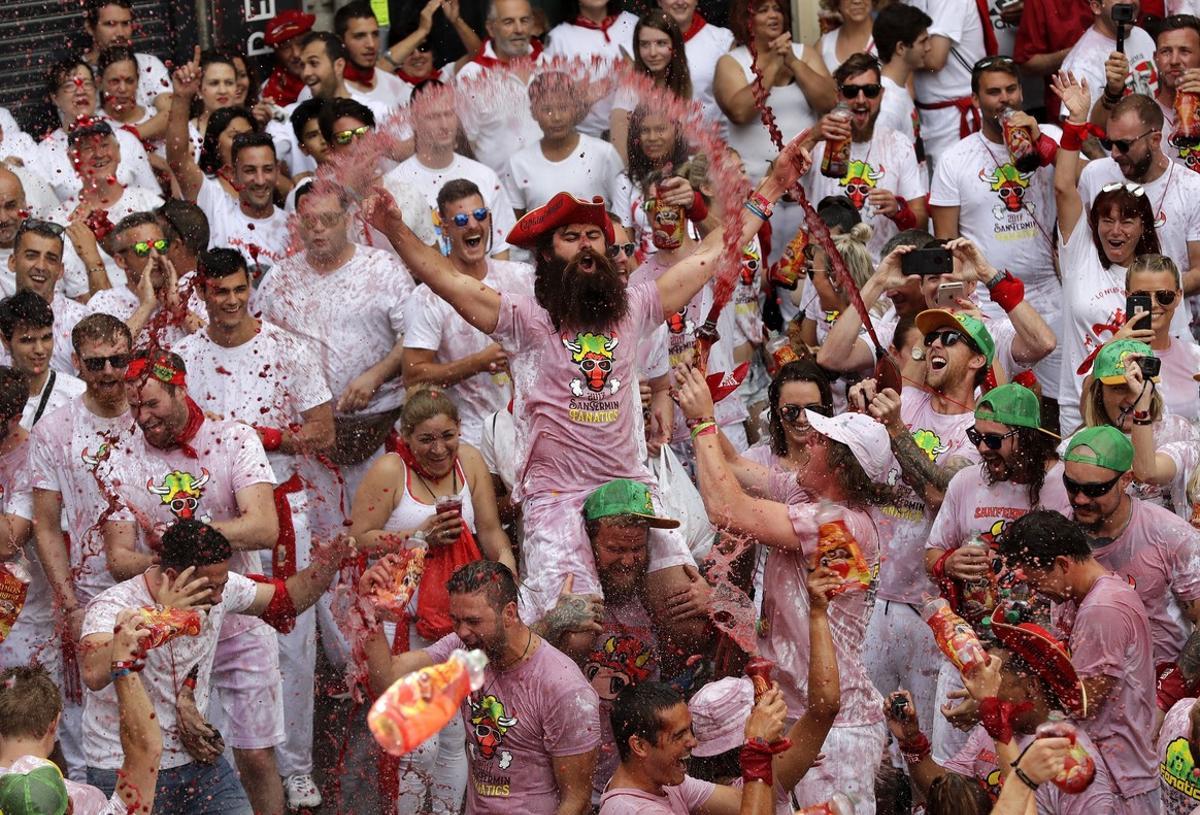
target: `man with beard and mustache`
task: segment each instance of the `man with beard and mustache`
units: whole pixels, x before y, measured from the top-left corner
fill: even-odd
[[[1195,171],[1200,171],[1200,158],[1190,148],[1185,156],[1181,155],[1181,149],[1170,136],[1179,124],[1176,120],[1175,107],[1176,94],[1181,92],[1194,94],[1200,92],[1200,18],[1190,14],[1170,15],[1156,24],[1155,49],[1155,62],[1159,72],[1159,83],[1155,99],[1163,113],[1166,124],[1170,131],[1163,150],[1168,156]]]
[[[62,674],[62,653],[73,653],[82,627],[85,606],[92,598],[115,583],[108,571],[103,542],[94,524],[108,503],[98,484],[107,481],[112,467],[108,461],[109,443],[130,427],[123,379],[132,344],[129,328],[119,319],[107,314],[93,314],[81,319],[72,332],[73,359],[87,390],[38,422],[30,435],[29,468],[33,498],[34,530],[38,554],[58,610],[63,650],[51,649],[41,655],[41,661],[56,678]],[[64,751],[72,768],[82,770],[84,762],[80,740],[81,698],[67,695],[62,732]],[[78,677],[73,676],[69,684],[78,687]]]
[[[1191,295],[1200,291],[1200,209],[1194,205],[1200,198],[1200,176],[1168,158],[1163,151],[1163,143],[1169,135],[1164,133],[1164,115],[1157,102],[1152,97],[1131,93],[1113,106],[1107,124],[1107,137],[1102,143],[1110,148],[1110,156],[1088,162],[1080,175],[1078,189],[1085,209],[1089,207],[1101,190],[1115,183],[1130,183],[1139,185],[1153,206],[1156,218],[1155,229],[1164,255],[1169,256],[1183,273],[1184,294]],[[1172,333],[1176,336],[1184,336],[1190,321],[1190,310],[1185,306],[1177,311]]]
[[[406,226],[399,210],[381,188],[363,207],[371,223],[387,235],[409,269],[475,327],[497,340],[508,356],[514,383],[518,460],[523,462],[513,500],[523,501],[525,542],[523,615],[532,622],[553,606],[566,577],[573,576],[578,593],[601,592],[580,512],[586,498],[601,483],[619,477],[654,484],[646,465],[637,373],[639,346],[671,315],[681,310],[712,277],[722,245],[724,229],[715,230],[695,252],[656,280],[627,288],[607,254],[615,236],[603,202],[583,202],[563,192],[522,218],[508,237],[508,244],[533,250],[537,262],[533,298],[497,291],[458,270],[436,250],[424,245]],[[659,530],[651,538],[647,599],[651,615],[661,624],[669,620],[668,597],[703,584],[683,570],[695,564],[682,537]],[[782,153],[756,195],[768,204],[778,199],[809,162],[797,138]],[[703,638],[703,619],[668,625],[684,639]],[[758,217],[747,217],[738,246],[746,244],[762,224]]]
[[[456,649],[481,649],[488,658],[481,687],[462,701],[461,712],[468,735],[469,780],[465,811],[479,815],[582,815],[590,810],[590,794],[600,736],[598,697],[573,661],[523,623],[517,609],[518,588],[512,572],[503,564],[480,559],[457,568],[446,585],[454,631],[428,647],[393,656],[381,623],[372,626],[365,646],[372,692],[378,696],[401,676],[446,661]],[[358,586],[361,595],[370,595],[377,587],[391,585],[397,555],[388,555],[364,574]]]
[[[852,55],[834,71],[839,103],[849,107],[849,120],[830,114],[825,115],[819,124],[823,139],[813,150],[814,168],[820,167],[828,140],[851,138],[850,166],[841,178],[830,178],[815,169],[804,178],[804,186],[811,200],[818,201],[832,195],[848,197],[859,211],[864,222],[871,224],[874,230],[867,247],[877,263],[882,246],[899,231],[914,228],[925,229],[928,221],[925,199],[928,189],[926,178],[918,165],[911,141],[895,130],[876,127],[885,90],[881,82],[881,69],[876,57],[862,53]]]
[[[954,474],[925,545],[925,568],[959,612],[974,624],[992,609],[979,595],[980,581],[995,581],[992,565],[996,539],[1006,525],[1037,507],[1068,513],[1071,506],[1061,480],[1063,468],[1056,451],[1058,437],[1042,429],[1039,397],[1020,384],[1010,383],[990,390],[974,408],[975,423],[965,433],[983,460]],[[933,720],[934,753],[939,759],[952,757],[965,742],[968,735],[954,729],[942,715]],[[949,662],[941,661],[937,699],[943,702],[952,689],[963,689],[958,672]]]

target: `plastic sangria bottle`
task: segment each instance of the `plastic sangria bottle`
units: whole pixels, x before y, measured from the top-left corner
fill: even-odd
[[[1176,91],[1174,103],[1175,121],[1175,129],[1170,138],[1170,143],[1176,147],[1194,147],[1200,144],[1200,93]]]
[[[1020,111],[1013,108],[1007,108],[999,115],[1003,138],[1014,167],[1022,173],[1032,172],[1038,168],[1041,160],[1033,140],[1032,128],[1026,125],[1015,125],[1012,120]]]
[[[759,700],[763,694],[769,690],[771,685],[771,672],[774,667],[772,662],[764,658],[756,656],[750,659],[744,669],[744,673],[751,679],[753,686],[755,703]]]
[[[1062,771],[1051,781],[1067,794],[1077,794],[1087,789],[1095,778],[1095,765],[1094,760],[1083,746],[1077,740],[1077,729],[1060,711],[1052,711],[1047,721],[1036,727],[1036,738],[1066,738],[1072,743]]]
[[[851,158],[852,137],[848,136],[843,139],[826,139],[821,165],[821,174],[830,178],[843,178],[848,171]],[[834,108],[829,115],[843,119],[849,128],[851,117],[849,106],[843,102],[839,102]]]
[[[400,678],[376,700],[368,714],[368,725],[377,742],[391,755],[404,755],[415,749],[449,722],[469,693],[481,688],[488,659],[481,650],[466,651],[459,649],[454,651],[446,662],[424,668]]]
[[[985,665],[987,661],[987,655],[971,626],[951,609],[947,601],[940,597],[927,597],[922,610],[922,616],[933,632],[939,647],[961,672],[966,673],[975,667]]]

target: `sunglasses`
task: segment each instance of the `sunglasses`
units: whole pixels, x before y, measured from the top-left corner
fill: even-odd
[[[129,353],[120,353],[115,355],[92,357],[82,357],[81,360],[88,371],[98,373],[103,371],[107,365],[111,365],[114,370],[119,370],[127,367],[131,356]]]
[[[926,348],[932,346],[934,342],[940,340],[943,347],[948,348],[952,347],[960,342],[966,342],[964,335],[959,332],[947,329],[928,332],[924,337],[923,342]]]
[[[152,241],[140,241],[127,248],[126,251],[131,250],[139,257],[147,257],[152,250],[156,251],[161,254],[166,252],[170,244],[169,239],[163,238]]]
[[[789,424],[796,424],[805,411],[810,410],[816,413],[827,416],[829,411],[826,407],[819,403],[813,403],[805,405],[789,404],[781,405],[779,409],[781,418]]]
[[[17,240],[25,232],[29,231],[46,232],[50,232],[55,236],[61,238],[65,231],[65,227],[57,223],[50,221],[30,217],[24,219],[19,223],[16,234]]]
[[[339,145],[348,145],[357,138],[365,135],[371,131],[372,127],[368,125],[362,125],[360,127],[335,133],[334,136],[335,142]]]
[[[1109,139],[1105,136],[1098,139],[1100,143],[1105,150],[1113,150],[1114,148],[1121,153],[1128,153],[1134,144],[1149,135],[1160,131],[1157,129],[1150,129],[1133,139]]]
[[[994,451],[999,450],[1002,445],[1004,440],[1017,434],[1019,430],[1015,429],[1003,434],[991,433],[982,433],[973,426],[965,430],[968,439],[972,445],[977,447],[982,443],[986,445],[988,449]]]
[[[972,71],[973,74],[999,66],[1016,66],[1015,62],[1011,57],[999,55],[982,58],[974,64]]]
[[[1108,193],[1124,189],[1128,193],[1137,197],[1141,197],[1145,195],[1145,191],[1143,187],[1137,184],[1117,182],[1113,182],[1101,187],[1101,192]]]
[[[619,243],[611,245],[607,248],[607,254],[613,260],[623,253],[627,257],[633,257],[636,250],[636,244],[632,242],[626,243]]]
[[[844,98],[853,99],[858,97],[861,92],[868,99],[874,99],[878,97],[882,90],[882,85],[878,83],[868,83],[864,84],[844,84],[839,87],[839,91]]]
[[[1165,307],[1170,305],[1175,302],[1177,296],[1177,292],[1172,290],[1157,290],[1155,291],[1139,291],[1131,292],[1132,296],[1150,296],[1157,301],[1158,304]]]
[[[1119,474],[1108,481],[1099,483],[1081,483],[1075,481],[1064,474],[1062,477],[1065,489],[1071,495],[1081,493],[1088,498],[1096,499],[1103,496],[1110,492],[1114,486],[1124,474]]]
[[[474,210],[470,215],[474,217],[475,221],[482,222],[488,218],[490,210],[486,207],[481,207]],[[470,221],[470,216],[466,213],[458,213],[453,216],[453,223],[459,227],[466,227]]]

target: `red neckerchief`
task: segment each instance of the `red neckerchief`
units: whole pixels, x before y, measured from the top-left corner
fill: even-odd
[[[691,22],[687,30],[683,32],[683,38],[684,42],[690,41],[707,23],[699,12],[694,12]]]
[[[273,99],[278,106],[285,106],[295,103],[300,92],[305,86],[303,81],[281,67],[276,66],[268,78],[262,90],[262,97]]]
[[[596,30],[601,32],[604,38],[605,43],[611,42],[608,31],[617,20],[620,15],[612,15],[606,16],[604,20],[598,23],[587,18],[580,14],[573,22],[574,25],[590,30]]]
[[[397,68],[395,72],[395,75],[404,81],[414,86],[427,79],[436,78],[436,71],[431,71],[430,74],[424,77],[420,77],[409,74],[402,69]]]
[[[374,87],[374,80],[375,70],[374,66],[364,69],[347,60],[345,64],[344,75],[344,80],[366,85],[370,87]]]
[[[430,473],[419,464],[415,456],[402,437],[396,437],[393,449],[402,459],[405,463],[421,477],[434,482],[445,476],[437,476]]]
[[[495,57],[487,56],[486,51],[490,42],[490,38],[485,40],[479,52],[472,61],[477,63],[488,69],[507,65],[507,62],[499,59]],[[540,57],[543,47],[541,42],[537,40],[531,40],[531,53],[525,57],[535,61]]]
[[[198,455],[195,449],[189,443],[194,439],[205,420],[205,414],[189,396],[185,398],[188,414],[187,422],[174,443],[187,458],[198,459]]]

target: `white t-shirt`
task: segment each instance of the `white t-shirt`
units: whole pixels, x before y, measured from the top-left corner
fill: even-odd
[[[685,39],[685,52],[692,84],[692,99],[699,103],[706,119],[717,123],[723,133],[729,122],[717,104],[713,92],[713,84],[717,62],[722,55],[730,51],[734,44],[734,36],[729,29],[706,23],[690,37]]]
[[[61,202],[79,194],[82,182],[70,160],[67,133],[60,127],[47,136],[39,145],[41,160],[38,166],[39,172],[48,180]],[[158,182],[150,166],[145,149],[138,138],[124,129],[114,128],[113,133],[119,145],[120,159],[116,173],[117,180],[126,186],[141,187],[152,190],[159,188]]]
[[[756,183],[766,174],[770,163],[778,154],[767,129],[757,117],[745,124],[730,123],[728,142],[741,156],[752,183]],[[771,87],[767,100],[775,114],[777,124],[786,143],[803,130],[815,124],[817,117],[799,84],[794,81],[786,85]],[[744,45],[730,50],[728,55],[741,69],[747,84],[754,81],[749,51]],[[805,49],[804,44],[793,44],[793,53],[797,59],[803,60]],[[695,89],[695,74],[692,81]]]
[[[441,169],[433,169],[424,165],[415,154],[384,176],[382,180],[384,186],[395,197],[407,188],[414,190],[426,200],[435,225],[440,233],[440,218],[437,207],[437,195],[446,182],[459,178],[471,181],[479,188],[485,204],[491,212],[493,231],[491,254],[497,254],[509,248],[505,240],[516,221],[512,203],[496,172],[483,164],[456,153],[448,166]]]
[[[881,84],[884,89],[880,105],[880,110],[875,126],[878,129],[884,128],[896,131],[903,135],[910,144],[914,144],[919,134],[919,114],[907,88],[896,83],[887,76],[881,76]]]
[[[169,73],[164,63],[156,56],[144,53],[135,53],[135,57],[139,76],[137,95],[137,105],[150,108],[159,95],[172,93],[172,86]]]
[[[896,131],[876,127],[870,142],[852,142],[850,167],[846,175],[836,179],[825,176],[820,169],[826,145],[822,139],[812,151],[813,168],[802,180],[810,201],[817,202],[830,195],[848,195],[865,222],[873,226],[873,234],[867,245],[873,260],[878,264],[881,248],[900,230],[892,220],[870,208],[864,209],[870,189],[887,189],[897,196],[913,201],[924,198],[928,191],[927,182],[917,163],[912,142]]]
[[[479,450],[490,473],[498,476],[508,492],[512,492],[517,480],[520,463],[517,459],[516,431],[512,415],[506,408],[500,410],[485,418],[482,426]]]
[[[415,287],[406,267],[393,255],[382,250],[358,245],[348,263],[331,272],[317,272],[308,264],[304,253],[295,254],[273,269],[252,296],[251,306],[267,320],[308,341],[317,354],[327,384],[336,402],[352,380],[382,360],[404,336],[403,306]],[[399,377],[381,385],[362,414],[380,413],[400,406],[405,392]]]
[[[435,351],[434,361],[440,364],[446,364],[482,351],[494,342],[490,337],[469,324],[449,304],[425,286],[420,286],[409,299],[405,309],[406,332],[403,340],[406,348]],[[484,419],[494,412],[503,410],[511,397],[511,380],[507,373],[480,372],[451,386],[446,392],[459,409],[462,438],[473,446],[479,444]],[[505,261],[488,260],[488,274],[481,282],[496,291],[533,296],[533,268],[525,264]]]
[[[290,240],[287,214],[275,206],[268,218],[252,218],[242,210],[239,199],[227,193],[216,179],[204,177],[196,202],[208,218],[210,233],[209,248],[227,247],[240,250],[249,267],[257,265],[256,276],[264,274],[288,256]]]
[[[175,711],[179,690],[193,666],[199,667],[194,694],[198,711],[206,716],[209,703],[213,663],[219,634],[226,616],[243,611],[253,604],[257,591],[256,583],[231,570],[220,603],[201,615],[202,627],[197,636],[182,636],[146,653],[145,668],[139,675],[153,704],[163,739],[163,752],[160,767],[166,769],[182,766],[194,760],[184,748],[178,734]],[[119,709],[115,687],[111,683],[100,691],[84,690],[83,745],[88,767],[112,770],[120,768],[124,757],[119,738]],[[138,608],[155,604],[143,574],[106,589],[88,604],[81,636],[112,633],[119,612],[126,608]]]
[[[86,306],[65,297],[57,290],[51,305],[54,314],[53,337],[54,346],[49,367],[60,373],[74,377],[76,372],[72,358],[73,350],[71,335],[74,326],[89,313]],[[0,364],[11,365],[13,360],[7,349],[0,347]],[[15,291],[11,292],[5,287],[5,297],[12,295]]]
[[[373,75],[374,85],[369,91],[346,80],[347,90],[358,100],[366,99],[380,106],[390,115],[406,103],[411,95],[411,88],[402,80],[393,74],[377,67]],[[382,125],[383,119],[376,114],[376,126]],[[302,90],[308,90],[311,96],[311,90],[306,87]]]
[[[1198,383],[1191,377],[1200,371],[1200,347],[1189,338],[1172,338],[1169,347],[1163,351],[1155,351],[1155,355],[1161,360],[1161,378],[1157,388],[1162,395],[1168,412],[1194,422],[1200,419],[1200,403],[1197,399]]]
[[[114,583],[107,566],[104,540],[96,522],[109,501],[101,494],[98,482],[109,484],[112,479],[112,442],[130,431],[133,423],[129,413],[110,419],[97,416],[87,409],[80,396],[43,418],[31,431],[29,462],[31,487],[58,493],[62,496],[64,526],[70,537],[70,562],[74,586],[79,602],[84,603]]]
[[[213,342],[207,330],[199,330],[172,347],[186,362],[189,396],[203,409],[231,421],[239,421],[256,426],[280,429],[303,422],[303,413],[332,400],[315,354],[303,340],[265,321],[252,339],[236,347],[224,347]],[[287,480],[296,470],[298,457],[280,452],[267,452],[268,460],[279,481]]]
[[[630,187],[620,155],[610,143],[580,133],[578,144],[568,157],[560,161],[547,160],[538,142],[527,146],[511,157],[501,177],[504,188],[514,208],[528,212],[544,204],[559,192],[565,191],[585,201],[591,201],[594,196],[603,197],[608,210],[620,215],[629,209]]]
[[[86,390],[86,385],[79,379],[69,374],[59,372],[51,369],[51,375],[48,375],[41,391],[37,394],[29,397],[24,408],[20,425],[28,431],[34,426],[35,419],[39,422],[43,420],[51,413]]]
[[[58,647],[58,640],[54,633],[54,619],[53,596],[39,559],[34,537],[31,533],[14,558],[16,564],[23,567],[30,580],[27,586],[25,602],[7,637],[0,641],[0,668],[23,666],[35,661],[45,664],[54,661],[41,652],[45,649]],[[16,447],[0,456],[0,513],[32,521],[33,515],[28,463],[29,442],[23,439]]]
[[[1093,105],[1098,101],[1106,86],[1105,61],[1116,48],[1116,41],[1099,32],[1093,24],[1082,36],[1063,60],[1061,70],[1073,72],[1077,79],[1086,79]],[[1139,27],[1133,26],[1127,29],[1124,44],[1124,51],[1130,67],[1130,72],[1126,79],[1126,93],[1140,93],[1154,98],[1158,83],[1158,74],[1154,61],[1155,43],[1147,32]],[[1064,106],[1061,115],[1064,119],[1067,114]]]
[[[921,103],[933,103],[970,97],[971,66],[986,55],[982,24],[975,0],[915,0],[910,4],[924,12],[934,21],[928,31],[931,37],[940,36],[950,40],[951,50],[942,69],[938,71],[916,71],[913,76],[916,99]],[[941,160],[941,153],[960,138],[960,111],[953,106],[936,110],[921,111],[923,134],[927,153],[937,161]]]
[[[127,216],[137,212],[154,212],[164,203],[158,188],[126,187],[118,200],[108,208],[108,219],[114,226]],[[74,298],[90,292],[86,267],[76,251],[71,240],[67,239],[64,243],[63,263],[64,271],[60,287],[67,297]],[[102,245],[98,243],[97,247],[111,286],[122,287],[128,282],[125,273]],[[48,220],[66,226],[70,224],[70,217],[79,204],[77,198],[71,197],[47,216]]]
[[[599,57],[598,70],[610,70],[614,64],[635,54],[633,32],[638,20],[637,16],[627,11],[622,11],[605,32],[579,26],[567,20],[554,27],[549,34],[546,53],[552,56],[577,57],[584,61]],[[578,126],[579,132],[598,138],[609,129],[609,116],[613,103],[614,90],[594,104],[585,118]]]
[[[498,173],[502,172],[509,157],[525,146],[537,143],[543,134],[531,114],[528,96],[528,85],[537,74],[531,71],[528,83],[503,66],[488,68],[474,61],[462,66],[454,80],[459,92],[456,97],[461,122],[478,160]],[[489,39],[484,46],[483,57],[497,58]],[[535,62],[538,68],[546,64],[549,56],[543,51]]]

